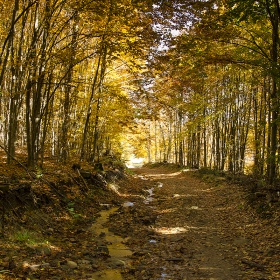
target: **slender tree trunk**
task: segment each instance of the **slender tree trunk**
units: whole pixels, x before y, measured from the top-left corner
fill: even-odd
[[[19,1],[15,0],[14,5],[11,27],[10,32],[10,36],[8,42],[8,46],[4,62],[0,79],[0,84],[2,83],[2,79],[4,74],[9,55],[10,56],[11,66],[11,72],[12,78],[10,82],[10,95],[11,95],[9,107],[9,123],[8,136],[7,151],[8,149],[7,163],[10,163],[12,158],[15,156],[15,144],[17,133],[17,126],[18,106],[19,94],[15,90],[16,78],[17,80],[16,74],[15,55],[14,44],[15,22],[16,15],[18,11],[19,6]]]
[[[103,92],[102,86],[103,88],[103,81],[104,81],[107,64],[107,46],[105,45],[104,47],[102,59],[101,64],[100,75],[98,87],[98,94],[97,98],[96,111],[94,123],[94,130],[92,154],[92,160],[94,163],[95,159],[97,150],[97,146],[99,134],[99,119],[101,106],[102,90]]]
[[[271,103],[271,128],[270,132],[271,136],[271,142],[269,160],[268,164],[269,174],[269,183],[272,184],[276,177],[276,173],[277,161],[276,157],[277,149],[278,122],[279,108],[278,77],[277,67],[278,61],[279,34],[279,4],[277,0],[274,0],[274,7],[270,8],[268,0],[266,0],[267,6],[267,10],[270,17],[270,21],[272,26],[272,47],[271,51],[272,69],[272,80]]]
[[[151,142],[151,123],[149,120],[148,125],[148,132],[147,147],[148,161],[150,164],[151,160],[151,145],[152,147]]]
[[[208,153],[207,144],[206,126],[206,123],[204,123],[203,126],[203,167],[205,167],[206,169],[207,165],[207,157]]]
[[[179,152],[178,150],[179,154],[179,165],[182,166],[184,165],[184,161],[183,157],[184,157],[183,147],[182,130],[182,121],[183,117],[181,109],[179,109],[178,114],[178,118],[179,134],[178,139],[179,137],[179,146],[178,144]]]
[[[158,158],[158,147],[157,132],[157,122],[155,118],[154,119],[154,143],[155,147],[154,154],[154,161],[157,162]]]
[[[101,59],[102,55],[100,53],[98,60],[98,62],[96,68],[92,86],[91,93],[87,110],[87,114],[85,122],[84,127],[82,138],[81,151],[80,160],[81,162],[84,158],[85,150],[85,143],[86,145],[88,131],[90,119],[92,112],[92,106],[94,99],[94,95],[96,90],[98,77],[100,67]]]
[[[70,125],[70,116],[71,110],[70,101],[70,97],[73,90],[71,85],[73,77],[73,74],[75,63],[77,47],[77,43],[78,33],[77,26],[79,18],[78,13],[79,12],[74,11],[73,23],[71,28],[72,30],[72,38],[70,46],[70,49],[69,66],[67,70],[68,73],[66,79],[66,84],[64,98],[64,117],[62,127],[62,131],[61,142],[62,146],[61,155],[61,160],[64,164],[68,158],[69,148],[68,142],[69,138],[69,134],[68,136]]]

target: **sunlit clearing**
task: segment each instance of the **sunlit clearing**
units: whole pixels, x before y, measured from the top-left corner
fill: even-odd
[[[177,234],[183,233],[187,231],[188,230],[182,227],[174,227],[170,228],[166,227],[161,227],[163,228],[154,228],[154,231],[158,233],[166,235]]]
[[[132,157],[126,162],[126,166],[129,168],[138,168],[143,166],[144,162],[144,158],[138,158]]]

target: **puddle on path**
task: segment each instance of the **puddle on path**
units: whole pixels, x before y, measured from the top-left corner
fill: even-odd
[[[153,201],[153,197],[154,195],[153,190],[154,192],[154,187],[151,188],[146,191],[150,194],[145,198],[144,203],[147,204],[148,204]]]
[[[104,270],[98,271],[92,274],[92,279],[99,280],[123,280],[120,269],[113,269],[117,266],[122,266],[129,263],[128,256],[132,255],[132,251],[127,247],[123,244],[125,240],[121,237],[114,234],[114,233],[110,232],[108,228],[103,225],[108,221],[109,215],[117,211],[119,209],[116,207],[107,210],[103,210],[99,213],[100,215],[96,221],[91,228],[97,235],[104,235],[104,238],[108,244],[107,247],[109,251],[110,258],[108,260],[108,264],[109,268]],[[110,269],[110,263],[113,266]]]
[[[148,204],[154,200],[154,187],[151,188],[146,190],[144,190],[148,192],[148,196],[144,198],[144,204]],[[132,207],[134,206],[134,202],[133,202],[128,201],[123,203],[123,207]],[[158,187],[161,188],[163,184],[162,183],[158,183]]]
[[[150,194],[145,198],[144,203],[147,204],[148,204],[154,200],[153,195],[154,197],[154,192],[155,188],[153,186],[152,188],[145,190]],[[158,188],[162,188],[163,187],[163,183],[159,182],[157,182],[157,186]]]
[[[103,210],[99,213],[101,217],[98,217],[96,221],[91,228],[97,235],[102,235],[106,241],[110,257],[107,262],[109,268],[104,270],[98,271],[92,274],[92,279],[97,280],[124,280],[121,274],[121,270],[113,267],[121,266],[129,264],[129,260],[127,257],[132,255],[132,251],[127,247],[123,244],[125,240],[121,237],[109,231],[109,229],[103,225],[108,221],[109,216],[118,210],[117,206],[109,209]],[[149,204],[153,200],[154,192],[154,187],[147,190],[148,194],[144,201],[145,204]],[[123,207],[134,207],[134,202],[127,201],[123,203]],[[164,185],[158,181],[157,186],[160,188]],[[165,279],[167,274],[163,273],[161,279]],[[155,243],[155,240],[151,240],[150,243]],[[143,177],[142,180],[148,180]],[[110,264],[112,265],[110,268]]]
[[[104,270],[97,272],[93,274],[91,280],[123,280],[123,278],[121,274],[118,270],[114,269],[108,269]]]

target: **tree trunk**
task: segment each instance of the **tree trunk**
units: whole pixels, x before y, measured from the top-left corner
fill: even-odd
[[[268,14],[272,29],[272,33],[271,35],[272,39],[271,58],[272,66],[271,73],[272,81],[271,98],[270,96],[271,102],[271,117],[270,140],[270,151],[268,161],[268,175],[269,183],[273,184],[276,178],[276,174],[277,160],[276,156],[277,152],[278,120],[279,110],[279,102],[278,81],[279,83],[278,75],[279,77],[278,68],[278,58],[279,36],[279,23],[280,13],[279,4],[278,0],[273,0],[272,4],[268,0],[266,0],[266,9]]]
[[[73,77],[73,74],[75,63],[77,47],[78,30],[77,27],[79,18],[78,13],[79,12],[74,11],[73,22],[72,27],[71,25],[72,33],[72,39],[70,45],[69,67],[67,69],[66,85],[64,97],[64,117],[62,127],[61,146],[62,144],[61,156],[61,160],[64,164],[68,158],[69,148],[68,142],[69,138],[68,134],[70,126],[70,112],[71,110],[70,97],[73,90],[71,85]]]

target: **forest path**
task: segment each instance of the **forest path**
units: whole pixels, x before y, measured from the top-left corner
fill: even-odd
[[[202,181],[196,177],[194,171],[185,171],[171,170],[167,168],[142,168],[132,170],[141,177],[136,177],[130,187],[126,186],[122,191],[128,191],[127,198],[134,203],[132,207],[125,207],[120,215],[123,222],[124,231],[129,232],[130,239],[128,243],[134,252],[133,271],[134,277],[130,278],[128,273],[123,279],[190,279],[226,280],[235,279],[277,279],[277,273],[273,276],[259,261],[265,259],[266,252],[261,250],[258,243],[257,230],[264,232],[258,228],[253,214],[244,209],[244,194],[239,186],[228,185],[221,177],[218,185],[211,185]],[[153,200],[146,204],[136,199],[135,194],[143,192],[143,187],[153,191]]]

